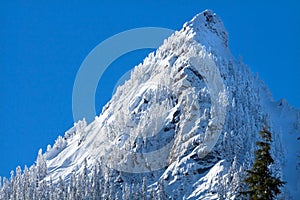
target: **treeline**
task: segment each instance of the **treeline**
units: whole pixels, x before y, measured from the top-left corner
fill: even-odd
[[[37,199],[50,200],[79,200],[86,199],[90,200],[109,199],[166,199],[167,195],[164,191],[163,183],[160,182],[156,185],[152,186],[148,186],[146,177],[141,178],[140,180],[130,181],[125,181],[119,176],[105,172],[103,173],[100,164],[95,165],[92,169],[88,169],[85,161],[83,169],[81,173],[73,173],[68,177],[61,177],[57,180],[53,181],[51,177],[46,176],[44,169],[43,160],[30,167],[30,170],[26,166],[22,172],[20,167],[17,167],[16,172],[12,171],[11,176],[9,180],[5,178],[3,179],[2,187],[0,190],[0,199],[7,200],[9,199],[14,200],[33,200]]]

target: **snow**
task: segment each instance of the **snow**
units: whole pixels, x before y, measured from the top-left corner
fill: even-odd
[[[228,35],[220,18],[209,9],[193,17],[191,21],[184,24],[182,30],[176,32],[166,40],[162,46],[154,52],[148,55],[142,63],[134,68],[129,79],[121,86],[117,90],[110,101],[103,109],[102,113],[91,123],[87,125],[85,120],[80,121],[71,128],[44,154],[48,168],[45,180],[52,180],[56,184],[61,176],[68,181],[72,174],[79,175],[84,170],[85,160],[90,171],[96,163],[100,163],[104,172],[110,171],[119,172],[121,177],[125,180],[130,176],[132,180],[139,181],[142,174],[150,184],[148,189],[154,187],[156,191],[163,185],[166,193],[174,198],[193,199],[237,199],[237,193],[241,190],[245,170],[250,168],[254,159],[255,142],[259,139],[258,132],[264,124],[268,126],[273,134],[272,155],[276,158],[276,162],[272,168],[287,183],[280,198],[295,199],[300,196],[299,185],[300,176],[299,157],[300,111],[292,108],[285,100],[275,102],[265,84],[256,77],[252,73],[246,65],[234,59],[228,48]]]
[[[283,180],[288,180],[286,184],[289,191],[293,197],[300,197],[300,186],[299,159],[294,159],[299,156],[300,148],[300,141],[296,139],[299,137],[299,126],[296,125],[299,124],[299,111],[297,111],[292,107],[288,103],[285,99],[280,100],[276,102],[270,97],[265,97],[261,99],[264,104],[267,100],[272,100],[265,108],[266,112],[270,115],[272,126],[279,138],[275,138],[281,141],[280,147],[279,145],[276,150],[281,151],[278,156],[278,152],[274,152],[275,156],[282,160],[281,166],[282,168]]]
[[[150,54],[143,63],[136,67],[131,74],[131,78],[122,86],[117,89],[116,93],[98,118],[88,126],[82,128],[83,136],[76,135],[67,139],[68,145],[54,157],[52,152],[47,152],[48,177],[56,179],[60,176],[68,177],[71,172],[75,172],[82,167],[85,158],[89,159],[91,164],[97,160],[116,170],[132,173],[144,173],[167,168],[158,180],[170,171],[172,179],[166,189],[171,195],[178,184],[193,185],[192,189],[184,186],[185,193],[183,197],[189,199],[199,198],[208,199],[217,199],[221,186],[217,187],[219,178],[230,182],[231,177],[250,167],[253,157],[254,144],[258,139],[257,133],[262,126],[262,119],[269,115],[267,122],[276,136],[273,147],[280,152],[274,153],[275,156],[282,156],[276,168],[280,170],[277,175],[282,175],[283,179],[288,182],[285,188],[285,194],[294,197],[299,196],[299,170],[295,169],[296,163],[297,145],[296,136],[300,132],[294,128],[297,112],[289,107],[285,101],[280,108],[273,102],[264,84],[256,79],[247,66],[234,60],[228,48],[228,35],[220,18],[208,10],[197,15],[189,22],[185,24],[182,30],[175,33],[154,53]],[[227,191],[227,196],[234,199],[238,189],[232,188]],[[223,139],[229,146],[226,150],[222,144]],[[233,157],[237,157],[235,165],[230,164]],[[198,172],[191,177],[185,175],[194,171]],[[71,127],[67,135],[75,131]],[[173,118],[176,111],[178,115],[177,119]],[[246,152],[251,156],[245,159]],[[226,133],[230,133],[225,139]],[[210,157],[206,158],[209,152]]]

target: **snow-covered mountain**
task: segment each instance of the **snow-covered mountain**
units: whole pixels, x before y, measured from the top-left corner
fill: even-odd
[[[39,153],[36,165],[24,171],[22,176],[18,170],[12,181],[6,180],[0,194],[0,199],[5,199],[10,195],[17,199],[13,194],[21,184],[24,191],[23,179],[28,176],[28,180],[35,181],[35,186],[26,185],[34,196],[27,195],[29,199],[49,198],[54,194],[75,198],[124,198],[140,199],[146,193],[148,198],[175,199],[239,199],[238,194],[244,187],[243,181],[246,169],[251,169],[254,159],[255,142],[260,140],[258,133],[265,124],[273,134],[272,153],[275,163],[271,167],[275,174],[287,182],[282,190],[281,199],[297,199],[300,195],[300,166],[299,162],[300,112],[289,105],[286,100],[274,101],[270,92],[262,80],[253,74],[247,66],[233,57],[228,48],[228,35],[219,17],[209,9],[193,17],[191,21],[184,24],[182,29],[172,35],[153,53],[149,54],[142,63],[134,68],[128,81],[119,88],[100,114],[92,123],[88,124],[83,120],[78,122],[65,133],[64,137],[59,137],[53,146],[48,146],[46,154]],[[71,196],[79,191],[81,187],[79,196]],[[95,179],[100,179],[99,185]],[[99,196],[95,195],[98,190]]]

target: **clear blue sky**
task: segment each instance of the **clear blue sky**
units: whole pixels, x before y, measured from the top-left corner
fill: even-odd
[[[217,13],[222,19],[229,34],[229,45],[232,52],[237,58],[241,54],[245,63],[265,81],[276,99],[285,98],[295,107],[300,108],[300,20],[298,0],[273,1],[267,0],[263,1],[203,0],[142,1],[122,1],[118,0],[102,1],[17,1],[2,0],[0,4],[0,119],[0,176],[9,176],[10,170],[14,169],[19,165],[23,168],[25,164],[29,166],[34,162],[39,148],[45,149],[48,143],[52,145],[59,134],[63,135],[65,131],[73,125],[72,108],[72,91],[76,73],[87,54],[99,43],[109,37],[122,31],[134,28],[149,26],[179,29],[196,14],[208,8]],[[151,50],[144,50],[130,53],[120,58],[110,66],[99,83],[96,98],[98,114],[102,107],[110,98],[114,84],[125,72],[140,62]]]

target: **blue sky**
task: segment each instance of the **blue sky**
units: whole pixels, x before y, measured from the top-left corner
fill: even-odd
[[[52,144],[59,134],[63,135],[65,131],[73,125],[72,106],[72,90],[77,71],[84,59],[91,50],[102,41],[115,34],[132,28],[152,26],[179,29],[196,14],[208,8],[217,13],[222,19],[229,34],[229,47],[235,57],[242,56],[245,63],[267,83],[275,99],[286,98],[295,108],[300,108],[300,55],[300,26],[299,3],[295,0],[262,1],[204,0],[140,1],[122,1],[118,0],[102,1],[54,1],[50,4],[45,1],[11,1],[5,0],[0,2],[0,98],[0,176],[9,176],[9,172],[19,165],[23,168],[25,164],[29,166],[34,162],[39,148],[45,149],[48,144]],[[99,113],[104,105],[110,98],[116,81],[127,71],[140,62],[151,50],[147,49],[132,52],[121,57],[109,66],[98,86],[96,98],[96,108]]]

